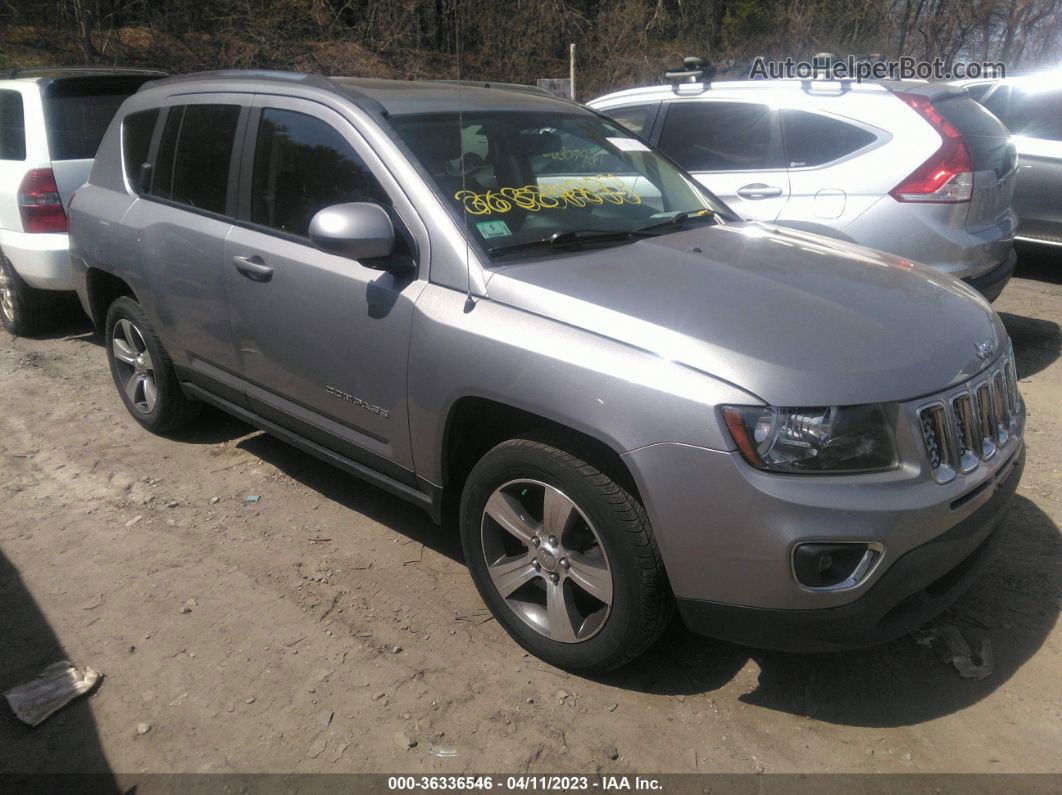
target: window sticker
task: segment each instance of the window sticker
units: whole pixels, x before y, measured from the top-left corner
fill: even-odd
[[[476,226],[481,236],[485,239],[489,239],[499,237],[506,237],[511,236],[511,232],[505,221],[486,221],[477,223]]]
[[[611,173],[564,180],[559,183],[513,187],[508,186],[481,193],[465,190],[455,192],[454,197],[470,215],[506,214],[516,208],[531,212],[537,212],[544,209],[565,209],[607,204],[620,205],[626,204],[641,205],[641,197],[634,191],[628,188],[621,179]]]
[[[608,153],[604,150],[596,147],[592,148],[582,148],[570,149],[563,147],[560,151],[548,152],[544,155],[547,159],[558,161],[572,161],[581,166],[588,169],[601,166],[604,158]]]
[[[621,152],[645,152],[649,151],[649,147],[642,142],[634,138],[616,137],[610,137],[606,140]]]

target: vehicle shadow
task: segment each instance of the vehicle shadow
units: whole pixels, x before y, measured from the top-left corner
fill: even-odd
[[[599,680],[620,688],[658,694],[687,695],[709,693],[726,685],[752,661],[760,670],[757,688],[738,697],[744,703],[836,724],[880,728],[916,724],[959,711],[983,699],[1007,682],[1044,644],[1057,621],[1062,583],[1055,561],[1062,550],[1058,526],[1030,500],[1017,495],[1002,530],[1009,535],[999,554],[969,591],[932,625],[952,624],[960,628],[975,650],[986,637],[992,644],[995,670],[984,680],[962,679],[954,668],[939,661],[935,653],[907,636],[880,646],[848,652],[806,655],[757,650],[695,636],[677,621],[660,643],[633,665]]]
[[[91,696],[82,696],[33,729],[19,721],[4,702],[0,713],[0,772],[9,791],[40,791],[37,786],[43,784],[38,774],[94,774],[91,779],[82,783],[81,791],[102,792],[119,792],[101,745],[92,711]],[[0,692],[31,680],[50,664],[69,658],[56,634],[22,579],[16,567],[0,551],[0,636],[3,640],[3,652],[0,656]],[[24,786],[17,784],[20,775],[32,775],[23,782]],[[72,660],[78,666],[92,661]]]
[[[1062,576],[1052,563],[1062,552],[1062,542],[1057,525],[1030,500],[1018,495],[1001,531],[1009,536],[982,576],[958,602],[932,624],[952,624],[960,628],[974,649],[987,637],[994,651],[994,673],[980,681],[960,678],[955,669],[940,662],[932,649],[917,645],[910,635],[877,647],[840,653],[805,655],[753,649],[695,635],[676,621],[654,648],[625,669],[593,679],[609,686],[651,694],[693,696],[723,689],[751,662],[761,670],[756,688],[738,697],[747,704],[843,725],[883,727],[911,725],[956,712],[983,699],[1004,684],[1043,646],[1057,620],[1062,586]],[[464,562],[456,527],[439,527],[420,509],[262,432],[239,441],[238,446],[328,499],[365,516],[457,562]]]
[[[1062,355],[1062,327],[1055,321],[1029,317],[1000,311],[1000,316],[1014,345],[1017,374],[1019,379],[1027,378],[1047,368]]]
[[[322,497],[363,515],[459,563],[464,563],[457,527],[439,527],[423,509],[347,473],[265,433],[261,433],[239,441],[238,447],[270,464],[302,485],[319,493]]]
[[[1019,255],[1014,275],[1020,278],[1026,278],[1056,284],[1062,284],[1062,247],[1043,244],[1036,244],[1019,241],[1014,245]]]

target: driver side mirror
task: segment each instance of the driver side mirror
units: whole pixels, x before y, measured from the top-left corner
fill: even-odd
[[[386,210],[378,204],[365,202],[353,202],[334,205],[319,210],[311,220],[308,231],[310,240],[320,249],[329,253],[362,261],[389,257],[395,253],[396,236],[393,224]],[[403,263],[401,268],[397,267],[398,263],[382,263],[362,262],[367,267],[391,271],[409,269],[409,262]]]

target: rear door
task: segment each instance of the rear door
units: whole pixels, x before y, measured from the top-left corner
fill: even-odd
[[[122,102],[145,82],[156,78],[149,76],[82,76],[54,79],[42,83],[42,100],[50,160],[62,202],[66,206],[72,193],[86,181],[98,147],[107,128]]]
[[[790,187],[780,142],[777,112],[766,104],[744,100],[698,98],[665,102],[659,133],[654,135],[660,148],[744,218],[774,222],[789,197]]]
[[[406,393],[406,376],[414,302],[427,281],[425,271],[398,275],[370,268],[351,258],[329,254],[315,247],[308,238],[309,221],[319,209],[344,202],[371,202],[385,206],[392,218],[400,246],[410,255],[426,255],[427,234],[404,194],[353,125],[338,113],[316,102],[260,95],[246,135],[239,220],[227,242],[225,267],[241,376],[245,379],[248,403],[255,412],[330,449],[406,483],[413,484]]]
[[[230,323],[228,271],[225,248],[236,207],[235,177],[238,170],[236,143],[246,121],[252,96],[240,94],[201,94],[178,98],[179,104],[164,108],[149,144],[147,169],[136,165],[141,153],[125,151],[128,182],[140,198],[130,207],[121,222],[137,241],[137,291],[182,377],[239,403],[243,400]],[[126,135],[127,144],[139,136]],[[152,121],[148,111],[145,126]]]
[[[862,153],[878,144],[880,132],[866,125],[825,112],[790,109],[780,110],[782,135],[790,189],[789,199],[778,217],[778,222],[820,223],[833,227],[841,227],[881,198],[881,192],[873,182],[865,177],[855,160]]]

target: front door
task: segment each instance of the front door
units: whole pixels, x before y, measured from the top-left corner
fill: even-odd
[[[406,405],[406,372],[414,301],[424,285],[424,274],[395,275],[370,268],[350,258],[328,254],[313,246],[307,237],[310,220],[320,208],[353,201],[380,203],[390,211],[401,243],[411,253],[427,247],[423,229],[409,203],[350,122],[337,113],[314,102],[265,96],[257,98],[246,138],[239,217],[226,245],[233,329],[241,374],[247,383],[247,400],[255,412],[343,455],[410,483],[412,466]]]

